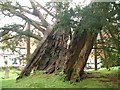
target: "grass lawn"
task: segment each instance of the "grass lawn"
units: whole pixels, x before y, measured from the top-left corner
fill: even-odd
[[[17,76],[16,70],[11,70],[10,73],[10,78],[8,79],[4,79],[0,78],[0,82],[2,79],[2,88],[118,88],[118,82],[120,82],[120,79],[118,79],[118,67],[113,67],[115,68],[111,68],[111,71],[109,71],[104,68],[97,70],[99,71],[90,70],[86,71],[86,76],[85,74],[84,79],[79,82],[73,83],[72,83],[69,81],[65,81],[63,76],[59,74],[60,75],[50,74],[43,74],[43,72],[39,71],[38,71],[34,74],[31,75],[27,77],[25,77],[17,82],[15,80]],[[1,72],[0,71],[0,75],[5,73]],[[0,76],[0,77],[4,77],[2,76]]]

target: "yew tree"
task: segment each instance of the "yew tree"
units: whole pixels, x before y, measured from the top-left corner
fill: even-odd
[[[51,73],[56,72],[63,71],[66,76],[67,81],[68,80],[75,81],[79,81],[82,76],[84,73],[84,68],[88,59],[88,57],[93,47],[95,41],[97,37],[98,33],[100,33],[102,29],[109,25],[112,26],[114,25],[112,19],[116,20],[116,24],[118,25],[118,21],[119,13],[116,12],[119,11],[119,3],[114,3],[116,2],[110,3],[94,3],[96,2],[88,4],[90,5],[83,6],[80,4],[72,6],[70,2],[51,2],[47,3],[44,7],[39,3],[34,0],[29,0],[31,4],[31,7],[27,7],[23,6],[18,3],[15,4],[15,5],[10,2],[3,2],[1,1],[0,5],[0,9],[4,15],[13,16],[17,16],[21,18],[31,25],[36,29],[43,34],[43,38],[39,35],[35,35],[34,33],[30,31],[26,34],[24,30],[21,28],[16,29],[8,27],[5,27],[1,28],[2,32],[14,31],[18,33],[22,33],[22,35],[26,35],[32,37],[40,41],[39,42],[39,43],[31,57],[27,63],[23,71],[22,71],[17,79],[21,78],[24,76],[28,76],[33,69],[36,70],[43,70],[47,73]],[[35,19],[29,17],[28,14],[33,15],[31,16],[37,17],[37,20],[33,20]],[[51,18],[51,22],[48,21],[49,18]]]

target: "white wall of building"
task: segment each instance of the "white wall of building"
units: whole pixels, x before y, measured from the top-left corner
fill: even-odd
[[[2,48],[0,48],[0,67],[4,67],[5,65],[5,61],[7,61],[7,65],[10,66],[19,66],[20,64],[20,59],[21,55],[25,55],[26,53],[26,49],[20,49],[18,48],[16,49],[20,51],[20,54],[16,53],[13,53],[10,49],[2,50]]]

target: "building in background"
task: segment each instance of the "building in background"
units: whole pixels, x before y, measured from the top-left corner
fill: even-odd
[[[1,49],[5,46],[4,45],[0,45],[0,67],[4,67],[5,65],[5,61],[7,61],[8,66],[18,66],[24,63],[21,62],[21,59],[26,56],[26,47],[24,46],[18,46],[14,49],[18,52],[11,52],[13,51],[8,48],[4,49]]]
[[[8,66],[17,66],[25,64],[24,62],[26,62],[26,58],[25,60],[27,52],[27,44],[25,40],[24,38],[21,42],[19,42],[18,46],[14,49],[18,52],[12,52],[12,50],[8,48],[4,49],[2,49],[5,45],[1,43],[0,44],[0,67],[3,66],[5,66],[5,61],[9,62],[8,63]],[[37,47],[37,43],[35,43],[33,38],[31,38],[30,41],[30,53],[32,54],[36,48]]]
[[[89,56],[88,60],[86,64],[85,69],[95,69],[95,59],[94,50],[93,48]],[[97,67],[98,69],[102,67],[103,65],[100,57],[97,57]]]

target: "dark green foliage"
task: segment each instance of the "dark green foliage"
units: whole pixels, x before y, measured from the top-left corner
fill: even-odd
[[[77,33],[81,33],[85,30],[91,32],[91,31],[94,32],[99,32],[102,28],[102,27],[106,25],[107,21],[106,17],[108,17],[105,15],[108,15],[109,5],[111,3],[94,3],[91,5],[87,6],[83,8],[79,7],[81,6],[75,6],[77,7],[73,8],[70,7],[64,10],[62,11],[64,12],[60,12],[60,14],[58,16],[58,22],[55,26],[55,28],[64,28],[64,30],[68,31],[72,29],[75,31],[77,31]],[[104,13],[107,12],[106,14]]]
[[[107,35],[107,37],[103,37],[105,46],[104,45],[103,49],[107,55],[108,64],[111,66],[120,65],[119,61],[120,55],[118,49],[119,51],[119,40],[120,22],[120,1],[119,3],[111,2],[100,2],[98,3],[93,3],[85,7],[83,7],[79,6],[79,5],[74,8],[70,7],[70,5],[69,4],[69,8],[66,8],[58,14],[58,21],[55,26],[55,30],[62,29],[68,32],[71,30],[73,30],[74,31],[76,35],[80,36],[84,31],[96,33],[98,33],[102,30],[105,35]],[[102,48],[101,46],[100,48]]]

